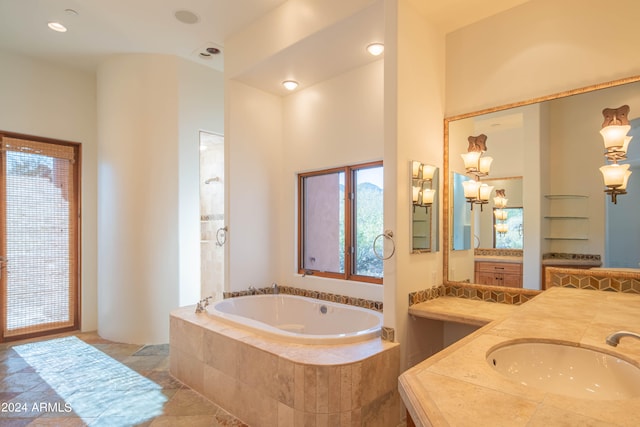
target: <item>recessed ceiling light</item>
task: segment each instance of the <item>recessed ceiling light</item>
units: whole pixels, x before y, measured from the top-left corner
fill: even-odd
[[[381,43],[372,43],[367,46],[367,50],[370,54],[374,56],[378,56],[383,53],[384,49],[384,45]]]
[[[62,24],[58,22],[48,22],[48,27],[53,30],[59,32],[66,32],[67,30],[67,28]]]
[[[179,10],[174,13],[175,18],[179,21],[186,24],[194,24],[198,22],[199,21],[199,17],[194,13],[190,11],[186,10]]]
[[[73,9],[67,8],[66,10],[65,8],[65,13],[72,16],[77,16],[78,14],[78,12],[77,11]]]
[[[282,82],[282,84],[287,90],[291,91],[295,90],[298,86],[298,82],[297,82],[293,80],[286,80]]]

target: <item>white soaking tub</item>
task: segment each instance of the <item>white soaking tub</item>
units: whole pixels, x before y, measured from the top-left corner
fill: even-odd
[[[207,307],[208,313],[215,318],[231,324],[249,329],[256,333],[293,343],[312,344],[325,344],[348,343],[367,340],[380,336],[383,321],[382,314],[370,309],[287,294],[264,294],[229,298],[218,302]]]

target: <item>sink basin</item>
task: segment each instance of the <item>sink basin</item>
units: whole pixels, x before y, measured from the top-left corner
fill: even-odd
[[[519,342],[507,344],[491,350],[487,355],[487,362],[499,373],[521,384],[552,393],[578,398],[605,400],[619,400],[640,397],[640,368],[616,356],[600,351],[560,343],[538,342]]]

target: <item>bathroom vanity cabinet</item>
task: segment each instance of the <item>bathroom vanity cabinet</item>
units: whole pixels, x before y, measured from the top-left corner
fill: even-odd
[[[510,262],[479,261],[475,261],[475,283],[486,285],[520,288],[522,287],[522,263]]]

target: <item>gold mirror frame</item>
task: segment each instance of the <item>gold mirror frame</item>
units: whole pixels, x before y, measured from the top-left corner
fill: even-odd
[[[449,123],[451,122],[481,115],[529,105],[608,88],[636,82],[640,81],[640,75],[603,83],[539,97],[524,101],[512,103],[468,113],[461,114],[449,117],[445,117],[443,134],[444,138],[443,157],[443,223],[443,281],[445,286],[464,286],[468,283],[449,281],[449,256],[451,247],[450,198],[451,191],[449,175],[450,171],[449,162]],[[509,293],[541,293],[542,291],[529,289],[509,288]],[[471,286],[491,289],[495,289],[495,286],[490,286],[474,284],[468,284]]]

